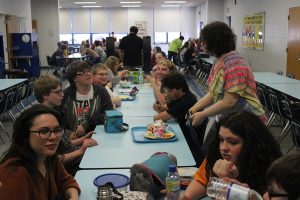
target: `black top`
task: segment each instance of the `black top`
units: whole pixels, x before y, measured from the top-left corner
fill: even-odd
[[[167,103],[168,108],[169,108],[166,112],[176,119],[180,126],[184,134],[188,129],[187,125],[186,127],[186,122],[185,118],[186,114],[191,107],[197,102],[197,99],[195,95],[189,92],[181,97],[180,99],[175,100],[171,100],[171,101]]]
[[[123,65],[126,66],[142,66],[142,57],[143,41],[141,38],[132,33],[131,33],[127,36],[123,37],[120,43],[119,48],[124,51],[124,56]]]

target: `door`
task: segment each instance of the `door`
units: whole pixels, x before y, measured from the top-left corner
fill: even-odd
[[[294,75],[296,79],[300,80],[300,20],[299,22],[300,16],[300,7],[289,8],[288,32],[288,39],[287,60],[287,69],[286,74],[292,74]]]

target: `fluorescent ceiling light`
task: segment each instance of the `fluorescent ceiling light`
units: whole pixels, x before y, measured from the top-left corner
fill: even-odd
[[[139,5],[123,5],[125,6],[121,6],[124,7],[142,7]]]
[[[92,6],[94,5],[89,5],[87,6],[82,6],[80,7],[88,8],[92,8],[103,7],[101,6],[96,6],[98,5]]]
[[[76,4],[96,4],[96,2],[73,2]]]
[[[181,4],[182,3],[186,3],[186,1],[165,1],[165,3],[176,3]]]
[[[180,5],[161,5],[161,7],[180,7]]]
[[[132,4],[141,3],[141,1],[129,1],[131,2],[126,1],[122,1],[119,3],[124,4]]]

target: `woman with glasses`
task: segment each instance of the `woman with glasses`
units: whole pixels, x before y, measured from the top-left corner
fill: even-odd
[[[66,128],[72,131],[75,131],[77,136],[79,137],[89,132],[94,130],[96,126],[104,123],[104,119],[105,111],[113,109],[113,106],[109,95],[105,88],[97,85],[93,85],[93,79],[91,70],[91,66],[87,63],[83,61],[75,61],[70,64],[68,69],[67,76],[70,86],[64,90],[64,96],[62,105],[62,109],[64,120],[64,124]]]
[[[279,158],[273,162],[267,171],[266,176],[267,182],[269,186],[268,193],[264,195],[264,200],[300,200],[300,162],[300,152],[294,152],[283,156],[283,157]]]
[[[231,182],[247,186],[263,195],[267,192],[267,183],[265,179],[265,175],[266,171],[273,161],[283,155],[282,154],[279,146],[266,126],[255,114],[247,111],[243,111],[241,112],[234,112],[221,118],[216,127],[216,131],[211,136],[205,159],[194,176],[194,180],[191,182],[186,190],[182,199],[187,200],[196,200],[206,195],[206,188],[210,177],[226,178]]]
[[[72,176],[65,171],[62,161],[58,157],[56,151],[64,131],[62,127],[62,119],[59,113],[43,105],[36,105],[23,112],[15,122],[13,128],[12,143],[9,149],[2,157],[0,164],[0,199],[24,200],[59,199],[70,199],[74,200],[78,199],[80,191],[78,184]]]

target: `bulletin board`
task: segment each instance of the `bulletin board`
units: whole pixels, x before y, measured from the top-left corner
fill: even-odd
[[[244,17],[243,22],[242,41],[242,47],[250,49],[263,50],[264,46],[265,26],[265,12],[261,12],[257,13],[249,14],[245,16]]]

